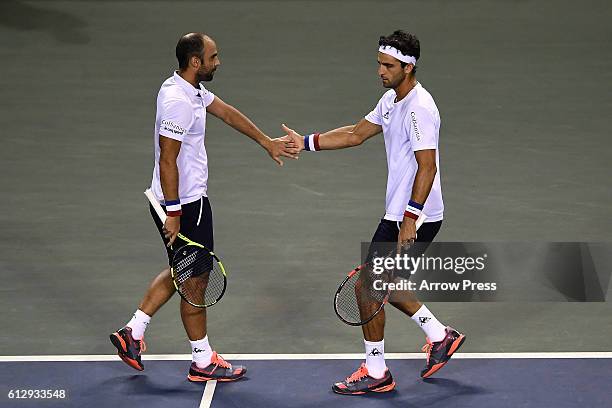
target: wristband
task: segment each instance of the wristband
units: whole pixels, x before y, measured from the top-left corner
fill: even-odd
[[[313,133],[315,134],[310,134],[304,137],[304,149],[308,151],[320,151],[319,140],[320,133]]]
[[[410,200],[408,204],[404,213],[404,216],[407,217],[417,220],[421,213],[423,209],[423,205],[418,203],[411,200]]]
[[[180,200],[176,199],[177,200],[167,200],[165,201],[167,216],[172,217],[177,216],[181,216],[182,214],[182,209],[181,205]]]

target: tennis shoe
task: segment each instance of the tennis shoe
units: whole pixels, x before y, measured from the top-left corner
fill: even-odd
[[[359,395],[371,392],[375,392],[379,393],[391,391],[395,388],[395,383],[389,370],[387,368],[382,379],[377,379],[370,376],[365,363],[362,363],[358,370],[356,371],[343,381],[333,384],[332,389],[335,393],[346,395]]]
[[[132,329],[126,326],[116,332],[112,333],[109,337],[113,345],[117,348],[119,357],[127,364],[138,371],[144,371],[144,366],[141,360],[141,356],[142,352],[146,351],[146,345],[144,340],[135,340],[132,336]]]
[[[438,342],[431,342],[427,337],[427,344],[424,345],[422,349],[427,355],[427,360],[425,368],[421,372],[421,377],[426,379],[443,367],[450,359],[454,353],[462,345],[465,340],[466,336],[463,334],[450,327],[445,328],[446,334],[444,339]]]
[[[199,368],[194,361],[189,368],[188,380],[194,382],[202,382],[212,380],[223,382],[235,381],[243,377],[247,370],[246,367],[237,365],[235,366],[226,361],[214,351],[213,353],[210,365],[204,368]]]

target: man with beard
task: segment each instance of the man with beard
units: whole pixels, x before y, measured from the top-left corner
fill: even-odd
[[[383,132],[387,156],[388,172],[386,199],[386,210],[372,239],[367,258],[368,263],[378,253],[382,243],[397,243],[398,249],[410,247],[413,242],[419,242],[417,253],[413,250],[410,256],[419,257],[433,240],[441,227],[444,209],[441,190],[438,148],[440,117],[437,107],[431,95],[416,79],[416,63],[420,56],[420,43],[415,35],[398,30],[390,35],[380,37],[378,52],[378,73],[384,87],[389,89],[381,98],[374,109],[356,124],[339,128],[323,133],[314,133],[304,137],[283,125],[287,135],[283,139],[293,141],[302,149],[309,151],[341,149],[360,145],[368,139]],[[334,392],[342,394],[362,394],[368,392],[385,392],[394,389],[395,383],[384,361],[384,337],[385,315],[384,309],[362,327],[366,353],[364,364],[345,380],[335,383],[332,387]],[[420,377],[427,378],[444,366],[465,339],[465,335],[442,323],[409,291],[391,299],[390,303],[409,316],[425,333],[428,342],[423,349],[427,354],[427,362]],[[416,235],[416,221],[422,212],[427,218]]]
[[[211,81],[220,63],[215,42],[203,33],[188,33],[180,38],[176,47],[176,53],[179,69],[163,83],[158,94],[154,137],[155,159],[151,189],[153,193],[165,209],[168,217],[163,226],[151,206],[150,211],[165,244],[170,265],[173,255],[172,246],[179,232],[201,244],[214,251],[212,212],[207,195],[208,166],[204,141],[205,137],[206,113],[210,113],[260,144],[279,165],[283,164],[281,156],[297,158],[298,150],[293,147],[291,142],[270,139],[243,114],[206,89],[200,82]],[[180,309],[181,318],[191,345],[193,359],[188,376],[189,381],[205,381],[209,380],[232,381],[244,377],[246,367],[233,366],[216,353],[210,346],[207,334],[206,309],[194,307],[181,298]],[[122,360],[135,369],[142,371],[141,353],[145,351],[144,332],[151,318],[164,303],[176,292],[168,267],[153,280],[132,319],[121,329],[110,335],[111,342],[115,345]]]

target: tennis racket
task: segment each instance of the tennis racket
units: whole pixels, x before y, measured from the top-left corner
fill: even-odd
[[[174,253],[171,264],[171,274],[174,285],[177,291],[183,299],[193,306],[200,308],[210,307],[219,301],[224,295],[227,284],[226,271],[220,259],[211,251],[203,245],[193,241],[179,233],[178,238],[187,243],[176,250],[174,243],[172,248]],[[167,216],[160,204],[154,196],[151,190],[147,189],[144,193],[161,221],[165,225]]]
[[[393,282],[395,278],[394,269],[385,269],[380,273],[374,273],[372,266],[368,262],[357,267],[350,271],[339,286],[334,297],[334,309],[336,314],[341,321],[352,326],[358,326],[366,324],[370,321],[382,310],[389,299],[390,292],[388,283]],[[416,221],[416,227],[417,231],[426,219],[426,215],[422,214]],[[397,251],[392,251],[386,256],[391,256]]]

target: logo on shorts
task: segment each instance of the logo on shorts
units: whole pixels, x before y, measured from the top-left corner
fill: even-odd
[[[429,317],[419,317],[420,326],[422,326],[428,322],[428,321],[432,319]]]
[[[419,130],[415,112],[411,112],[411,119],[414,130],[415,136],[417,141],[420,141],[421,135]]]
[[[382,353],[376,348],[375,348],[367,355],[374,356],[381,355]]]

